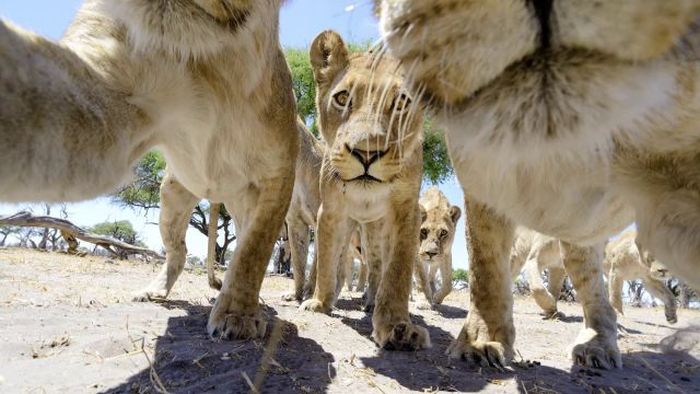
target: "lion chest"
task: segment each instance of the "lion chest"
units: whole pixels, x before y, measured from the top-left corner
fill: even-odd
[[[345,186],[341,197],[345,210],[350,218],[360,223],[366,223],[379,220],[386,216],[390,211],[391,207],[390,188],[384,185],[377,185],[371,188],[351,186]]]

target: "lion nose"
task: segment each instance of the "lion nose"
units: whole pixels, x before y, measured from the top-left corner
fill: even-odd
[[[426,253],[429,258],[432,258],[438,254],[437,251],[427,251]]]
[[[378,150],[367,150],[356,148],[352,148],[348,145],[346,145],[346,149],[350,152],[352,156],[360,162],[366,170],[375,162],[379,159],[386,154],[386,151]]]
[[[657,269],[657,272],[663,277],[665,277],[667,275],[668,271],[668,269]]]

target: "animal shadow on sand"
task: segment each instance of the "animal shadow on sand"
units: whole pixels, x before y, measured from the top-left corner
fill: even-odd
[[[178,308],[187,312],[186,316],[172,317],[168,320],[165,334],[157,338],[151,367],[145,369],[118,386],[105,391],[107,393],[127,393],[160,392],[164,389],[172,393],[198,393],[211,392],[234,393],[250,393],[251,389],[244,376],[255,382],[271,333],[277,330],[281,335],[277,349],[260,388],[261,392],[287,393],[292,392],[325,392],[336,372],[331,364],[334,360],[332,355],[324,351],[320,345],[311,339],[299,337],[297,326],[276,317],[276,312],[270,308],[264,309],[268,317],[267,335],[262,341],[213,341],[206,332],[206,325],[211,306],[194,305],[184,301],[167,301],[159,304],[167,309]]]
[[[362,363],[377,373],[395,380],[405,389],[420,391],[444,391],[475,392],[481,390],[488,384],[513,388],[510,380],[514,379],[518,391],[522,393],[575,393],[604,392],[629,393],[638,391],[649,392],[700,392],[699,361],[682,350],[697,343],[682,333],[664,339],[660,345],[665,354],[654,352],[632,352],[623,354],[624,370],[604,370],[571,366],[569,370],[520,359],[519,354],[513,364],[503,371],[492,368],[482,368],[464,360],[450,358],[444,353],[455,337],[437,326],[428,325],[421,316],[411,315],[413,323],[426,327],[431,335],[432,348],[411,352],[400,352],[378,349],[373,357],[361,357]],[[371,336],[372,329],[370,313],[359,319],[341,317],[342,322],[367,338]],[[523,330],[520,335],[527,335],[527,330]],[[670,352],[667,348],[676,349]]]

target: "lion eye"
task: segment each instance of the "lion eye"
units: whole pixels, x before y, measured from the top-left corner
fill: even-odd
[[[333,102],[336,107],[343,110],[351,106],[351,102],[349,93],[346,89],[337,93],[333,96]]]
[[[400,95],[395,98],[393,103],[392,105],[392,109],[396,112],[403,112],[408,109],[411,103],[411,100],[406,94],[402,93]]]
[[[428,234],[428,233],[427,229],[421,229],[420,234],[420,238],[421,240],[425,240],[427,238]]]
[[[443,229],[443,231],[442,229],[439,235],[439,238],[444,240],[448,235],[448,232],[447,231]]]

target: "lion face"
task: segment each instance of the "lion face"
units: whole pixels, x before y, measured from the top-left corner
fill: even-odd
[[[450,205],[445,196],[436,188],[430,188],[424,195],[419,202],[421,214],[421,220],[419,257],[423,261],[431,263],[442,260],[446,254],[450,254],[454,237],[456,225],[461,215],[461,211],[459,207]]]
[[[312,44],[311,57],[317,88],[317,105],[321,132],[328,145],[328,161],[335,176],[344,182],[368,186],[392,182],[402,171],[407,153],[414,152],[422,141],[422,114],[411,95],[401,87],[403,81],[396,62],[390,58],[369,53],[349,55],[344,43],[337,33],[328,31],[320,34]]]

